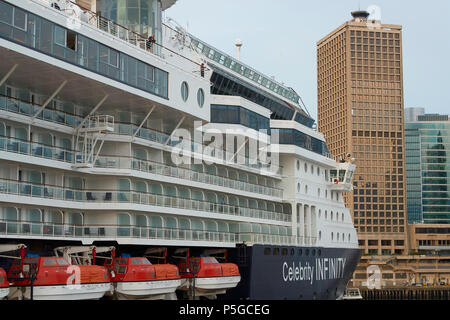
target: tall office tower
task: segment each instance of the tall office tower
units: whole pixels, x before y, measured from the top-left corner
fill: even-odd
[[[402,56],[402,27],[398,25],[388,25],[369,18],[369,13],[365,11],[352,12],[353,20],[345,23],[320,40],[317,44],[318,72],[318,128],[325,136],[331,153],[338,157],[345,157],[349,152],[356,160],[357,168],[355,173],[353,195],[349,194],[345,198],[347,206],[351,208],[361,247],[365,253],[385,255],[405,253],[407,245],[406,188],[404,157],[404,126]]]
[[[405,138],[407,191],[407,196],[408,222],[413,223],[436,224],[450,224],[450,194],[449,190],[450,180],[450,176],[448,144],[450,140],[450,119],[449,115],[430,114],[424,114],[423,109],[421,113],[416,111],[421,109],[413,108],[408,108],[404,111],[410,115],[416,115],[413,117],[405,117]]]

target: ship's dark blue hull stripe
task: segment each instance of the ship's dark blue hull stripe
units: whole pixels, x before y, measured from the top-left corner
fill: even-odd
[[[238,264],[242,279],[241,283],[234,289],[228,291],[221,299],[268,300],[329,299],[333,300],[342,296],[359,260],[361,253],[360,249],[304,247],[280,247],[261,245],[255,245],[251,247],[241,247],[230,251],[230,260]],[[274,256],[274,250],[278,253]]]

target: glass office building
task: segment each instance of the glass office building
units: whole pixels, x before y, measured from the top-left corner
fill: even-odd
[[[440,224],[450,224],[450,154],[448,150],[450,149],[450,120],[448,115],[426,114],[417,114],[412,118],[407,118],[405,123],[407,192],[408,223],[413,223]]]

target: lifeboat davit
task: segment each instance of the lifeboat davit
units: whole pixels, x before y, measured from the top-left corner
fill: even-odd
[[[232,263],[219,263],[215,257],[187,257],[187,263],[180,263],[179,268],[184,281],[179,289],[186,291],[190,295],[193,289],[195,288],[195,296],[213,296],[219,294],[224,294],[228,290],[237,286],[241,279],[240,273],[237,265]]]
[[[12,281],[9,294],[7,299],[31,299],[31,290],[33,293],[32,299],[37,300],[78,300],[101,299],[110,288],[110,277],[106,268],[98,266],[78,266],[70,265],[67,260],[61,257],[25,257],[22,259],[16,259],[10,269],[7,277]]]
[[[181,285],[182,279],[176,266],[168,264],[153,264],[145,257],[130,257],[128,254],[121,257],[115,257],[115,247],[101,247],[91,246],[85,247],[71,246],[55,248],[55,255],[60,255],[78,265],[94,265],[100,259],[105,259],[104,266],[106,268],[111,279],[111,290],[105,295],[122,300],[132,300],[139,299],[143,300],[172,299],[176,298],[175,290]],[[164,251],[164,260],[168,252]]]
[[[105,266],[110,270],[116,298],[121,300],[130,299],[145,299],[149,300],[162,299],[175,295],[175,291],[181,284],[181,278],[178,269],[175,265],[165,264],[151,264],[147,258],[143,257],[121,257],[119,258],[114,258],[113,263]]]
[[[7,279],[7,274],[4,269],[0,268],[0,300],[1,300],[8,296],[9,292],[9,283]]]

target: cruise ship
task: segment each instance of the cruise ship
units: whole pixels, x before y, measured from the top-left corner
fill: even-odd
[[[64,273],[79,263],[86,277],[78,284],[96,286],[95,292],[70,298],[106,298],[122,279],[117,278],[135,264],[154,264],[153,277],[173,287],[172,294],[158,288],[158,298],[183,299],[264,300],[333,300],[342,298],[361,254],[351,216],[344,204],[344,193],[353,191],[354,159],[335,159],[328,151],[325,140],[295,90],[280,83],[190,34],[172,19],[164,18],[164,11],[176,4],[177,0],[0,0],[0,188],[0,258],[0,296],[8,299],[65,298],[63,289],[49,293],[53,266]],[[105,268],[115,263],[114,269],[89,269],[85,267],[104,264],[98,258],[103,254]],[[198,269],[208,265],[202,279]],[[134,296],[131,289],[120,297]],[[115,278],[116,286],[106,287]],[[26,290],[14,290],[22,285]]]

